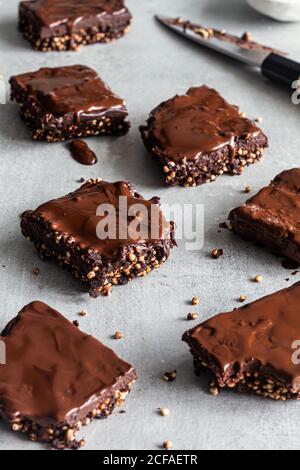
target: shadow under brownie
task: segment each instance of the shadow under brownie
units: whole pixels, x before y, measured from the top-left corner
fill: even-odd
[[[34,211],[28,211],[23,214],[21,222],[22,233],[34,244],[42,260],[53,258],[60,265],[69,269],[75,277],[87,285],[91,296],[96,297],[100,294],[109,295],[113,285],[122,285],[136,277],[142,277],[161,266],[167,259],[175,243],[174,236],[174,223],[166,221],[159,205],[159,198],[145,199],[135,191],[130,183],[123,182],[109,183],[97,179],[88,181],[77,190],[64,197],[43,204]],[[104,230],[99,233],[99,223]]]
[[[185,95],[177,96],[161,104],[151,112],[146,125],[139,128],[146,148],[155,160],[162,168],[166,176],[166,183],[173,186],[178,185],[190,187],[213,181],[220,175],[227,173],[233,175],[242,173],[245,167],[260,160],[268,143],[267,138],[254,122],[244,117],[236,106],[231,105],[222,98],[218,92],[205,86],[189,88]]]
[[[52,68],[41,68],[40,70],[11,77],[10,81],[11,87],[11,98],[20,106],[20,116],[30,128],[33,140],[45,140],[49,142],[64,141],[79,137],[106,135],[124,135],[129,129],[128,114],[125,101],[111,91],[92,68],[80,65]]]
[[[261,244],[265,246],[275,253],[283,256],[300,264],[300,168],[295,168],[281,173],[267,186],[260,190],[258,194],[249,199],[244,205],[235,209],[230,213],[229,218],[233,231],[245,238]]]
[[[136,373],[133,367],[116,356],[114,352],[92,337],[82,332],[59,313],[42,302],[35,301],[24,307],[18,315],[6,327],[0,337],[6,348],[6,364],[0,364],[0,416],[10,424],[12,430],[26,433],[31,440],[49,443],[56,449],[77,449],[84,445],[84,440],[76,441],[76,432],[83,426],[89,424],[91,420],[105,418],[110,415],[115,407],[122,405],[136,379]]]
[[[217,395],[220,389],[228,388],[244,392],[252,392],[260,396],[284,401],[288,399],[300,399],[300,352],[299,348],[300,330],[300,283],[296,283],[292,287],[282,290],[228,313],[219,314],[192,329],[184,334],[183,339],[189,346],[193,355],[196,372],[209,371],[213,379],[209,389],[213,395]]]
[[[56,0],[32,0],[21,2],[19,8],[19,29],[35,49],[45,52],[52,51],[77,50],[80,46],[97,43],[106,43],[117,39],[124,35],[129,29],[132,17],[130,13],[124,4],[124,0],[70,0],[66,1]]]

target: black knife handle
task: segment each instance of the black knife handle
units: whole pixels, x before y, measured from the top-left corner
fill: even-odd
[[[264,60],[261,69],[262,74],[272,80],[282,83],[291,88],[293,83],[298,80],[300,80],[300,64],[285,57],[272,53]]]

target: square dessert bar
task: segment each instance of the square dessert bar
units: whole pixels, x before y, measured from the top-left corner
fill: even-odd
[[[76,50],[81,46],[100,42],[106,43],[119,38],[125,34],[129,29],[132,16],[124,4],[124,0],[30,0],[28,1],[21,1],[19,9],[19,29],[35,49],[42,51],[51,51]]]
[[[30,128],[33,140],[45,140],[49,142],[62,141],[78,137],[105,135],[124,135],[129,129],[128,114],[125,101],[112,92],[95,71],[86,66],[77,65],[68,67],[43,68],[35,72],[14,76],[10,79],[11,89],[11,98],[19,105],[21,117]]]
[[[295,168],[283,172],[274,179],[269,186],[265,187],[243,205],[235,209],[230,213],[229,218],[233,231],[248,239],[258,242],[268,248],[272,251],[285,257],[293,261],[300,263],[300,168]]]
[[[253,122],[242,115],[237,107],[229,104],[222,98],[218,92],[205,86],[190,88],[185,95],[175,97],[161,104],[151,112],[146,126],[141,126],[140,129],[145,146],[156,162],[161,166],[166,177],[166,183],[173,186],[178,185],[188,187],[195,186],[215,180],[217,176],[227,173],[233,175],[241,173],[245,167],[260,160],[268,143],[267,137],[263,133]]]
[[[136,379],[136,373],[133,367],[119,358],[115,353],[90,335],[85,334],[59,313],[44,303],[36,301],[24,307],[21,311],[6,327],[0,337],[6,348],[6,363],[0,365],[0,416],[10,424],[12,430],[26,433],[32,441],[51,443],[52,447],[58,449],[76,449],[84,445],[84,440],[77,441],[75,435],[82,425],[87,425],[94,418],[105,418],[110,415],[115,407],[122,405]]]
[[[243,392],[252,392],[262,397],[267,397],[277,400],[300,399],[300,375],[299,352],[300,324],[300,282],[291,287],[280,291],[228,313],[222,313],[197,326],[184,334],[183,339],[189,346],[193,355],[196,372],[209,371],[213,379],[209,389],[213,395],[217,395],[220,389],[228,388]]]
[[[42,260],[53,258],[62,266],[69,268],[75,277],[82,281],[88,286],[90,295],[96,297],[100,294],[109,295],[113,285],[122,285],[136,277],[141,277],[160,267],[167,259],[174,244],[174,223],[166,221],[159,205],[159,198],[146,200],[134,190],[131,184],[124,182],[108,183],[99,179],[88,181],[77,190],[64,197],[44,203],[34,211],[28,211],[23,214],[21,222],[22,233],[34,244]],[[137,222],[136,234],[131,232],[130,227]],[[102,222],[104,226],[103,234],[99,233],[99,226]],[[104,209],[102,213],[98,212],[99,207]]]

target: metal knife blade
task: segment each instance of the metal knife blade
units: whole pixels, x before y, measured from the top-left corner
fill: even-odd
[[[169,29],[187,39],[207,48],[209,48],[222,54],[230,57],[234,59],[252,66],[261,67],[266,58],[271,54],[272,50],[261,50],[245,49],[234,44],[215,37],[207,39],[202,38],[202,37],[190,28],[185,28],[183,24],[175,24],[174,19],[158,15],[154,15],[157,21]]]

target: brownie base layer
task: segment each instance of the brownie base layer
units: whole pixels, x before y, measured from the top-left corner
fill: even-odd
[[[33,140],[44,140],[51,142],[70,140],[74,138],[103,135],[111,135],[120,136],[126,134],[130,127],[127,112],[111,110],[103,113],[96,117],[89,119],[87,117],[77,120],[73,113],[66,114],[62,116],[57,117],[50,113],[43,113],[39,106],[27,96],[25,92],[16,84],[15,80],[11,81],[11,99],[17,103],[20,108],[20,115],[30,129]]]
[[[13,432],[21,432],[27,435],[31,441],[36,442],[49,443],[53,449],[60,449],[58,450],[69,449],[76,450],[84,446],[85,442],[82,438],[79,442],[76,438],[76,434],[82,426],[87,426],[93,419],[102,419],[106,418],[113,412],[114,408],[123,405],[126,397],[129,393],[136,379],[136,374],[133,369],[128,375],[120,379],[116,386],[109,390],[95,401],[85,408],[85,414],[76,421],[69,423],[54,424],[46,426],[42,426],[29,419],[20,416],[14,417],[5,416],[2,411],[2,418],[8,422]]]
[[[23,214],[21,222],[21,227],[23,235],[29,240],[34,243],[41,260],[53,259],[61,266],[71,271],[74,277],[81,281],[88,286],[89,292],[92,297],[96,297],[101,294],[105,296],[110,295],[113,285],[124,285],[131,281],[136,277],[141,277],[145,276],[155,269],[158,269],[168,258],[171,250],[175,244],[174,235],[174,226],[172,226],[170,238],[156,242],[140,243],[133,245],[124,246],[117,251],[111,258],[105,259],[98,253],[91,250],[83,250],[67,235],[61,234],[52,230],[50,226],[39,217],[34,216],[32,211],[28,211]]]
[[[259,361],[252,360],[244,364],[236,364],[228,368],[225,374],[222,372],[214,361],[205,350],[200,352],[195,350],[191,347],[191,353],[193,357],[196,376],[208,372],[211,379],[209,385],[209,390],[212,395],[217,396],[221,390],[226,389],[235,390],[242,393],[252,393],[264,398],[269,398],[279,401],[285,401],[291,399],[300,400],[300,391],[293,390],[289,384],[279,380],[274,371],[270,368],[266,367],[262,367]],[[183,340],[189,344],[188,336],[184,335]]]
[[[241,174],[245,167],[258,162],[263,156],[265,147],[267,147],[268,143],[267,137],[262,133],[255,137],[240,139],[236,142],[233,156],[229,146],[224,147],[212,153],[204,154],[196,161],[191,161],[184,159],[179,163],[172,161],[169,157],[165,155],[164,151],[158,147],[151,137],[148,126],[141,126],[140,129],[143,141],[146,148],[153,158],[155,162],[161,166],[166,176],[165,181],[168,185],[174,186],[178,185],[186,187],[193,187],[210,182],[215,181],[217,177],[224,174],[235,175]]]
[[[39,33],[39,29],[35,24],[35,20],[30,18],[28,14],[21,9],[19,17],[19,30],[23,33],[24,38],[28,40],[34,49],[44,52],[55,51],[78,50],[81,46],[90,45],[97,43],[109,43],[118,39],[126,34],[130,30],[131,20],[128,20],[124,23],[119,25],[114,28],[99,25],[83,29],[80,30],[71,34],[66,34],[59,36],[53,36],[42,38]]]

